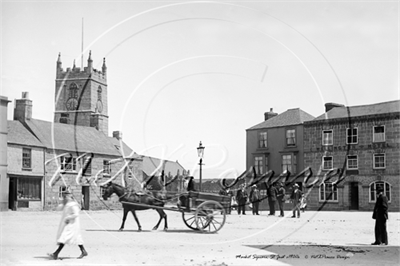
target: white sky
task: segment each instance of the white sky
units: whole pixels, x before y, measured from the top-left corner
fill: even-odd
[[[121,2],[79,1],[23,1],[1,1],[2,18],[1,95],[12,101],[21,98],[22,91],[28,91],[33,102],[33,118],[53,121],[56,61],[60,51],[64,69],[72,67],[74,58],[77,66],[81,66],[82,22],[84,17],[84,67],[87,63],[88,51],[92,51],[95,68],[100,70],[104,56],[108,67],[109,131],[121,130],[125,142],[138,153],[178,161],[197,177],[198,161],[196,148],[201,140],[205,148],[203,178],[226,176],[232,177],[245,171],[246,129],[264,121],[264,113],[272,108],[279,114],[291,108],[300,108],[314,116],[322,115],[326,101],[350,105],[362,105],[399,99],[399,1],[351,1],[228,1],[127,1]],[[13,106],[11,102],[8,111],[8,119],[12,120]]]

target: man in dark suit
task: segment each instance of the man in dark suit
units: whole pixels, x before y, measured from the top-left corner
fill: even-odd
[[[243,213],[241,214],[245,215],[245,206],[247,202],[248,194],[245,187],[247,186],[244,184],[242,184],[240,189],[237,192],[236,196],[236,200],[238,204],[238,214],[239,214]]]
[[[268,215],[271,216],[275,215],[275,206],[277,198],[276,199],[277,192],[276,183],[274,183],[268,187],[267,194],[269,206],[269,209],[270,211]]]
[[[386,222],[388,218],[388,201],[387,197],[383,194],[383,188],[378,186],[377,191],[377,196],[376,203],[374,209],[373,215],[373,219],[375,219],[375,242],[371,244],[374,245],[388,245],[388,238],[387,233]]]
[[[252,204],[252,209],[253,215],[259,215],[259,209],[260,197],[260,193],[257,187],[258,186],[254,184],[251,189],[250,194],[250,201]]]

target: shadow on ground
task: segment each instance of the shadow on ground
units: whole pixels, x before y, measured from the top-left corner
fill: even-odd
[[[202,232],[198,230],[191,230],[173,229],[169,229],[165,231],[163,230],[144,230],[140,231],[136,230],[121,230],[123,231],[112,229],[87,229],[84,231],[93,232],[115,232],[122,233],[126,232],[133,233],[147,233],[156,232],[175,233],[188,233],[197,234]]]

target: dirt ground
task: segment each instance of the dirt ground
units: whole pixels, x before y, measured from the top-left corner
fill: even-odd
[[[81,211],[82,233],[89,256],[82,259],[76,259],[80,252],[78,247],[66,246],[60,254],[61,260],[49,260],[46,254],[56,249],[55,238],[61,212],[1,212],[1,265],[399,265],[400,261],[399,249],[400,245],[400,213],[390,213],[388,224],[389,246],[370,246],[374,239],[374,222],[370,212],[321,212],[307,211],[301,214],[301,219],[290,218],[291,213],[286,212],[287,217],[283,218],[267,216],[267,211],[258,216],[253,216],[249,211],[246,216],[235,213],[228,215],[224,226],[217,234],[205,234],[189,229],[183,222],[181,213],[167,211],[169,231],[162,231],[162,224],[156,232],[151,230],[158,220],[158,214],[153,210],[139,211],[138,215],[143,231],[137,233],[137,227],[132,215],[128,216],[124,231],[118,231],[122,216],[122,210],[114,211]]]

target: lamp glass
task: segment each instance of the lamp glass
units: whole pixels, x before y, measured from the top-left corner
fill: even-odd
[[[198,149],[197,147],[198,156],[199,158],[203,158],[204,154],[204,151],[205,147],[201,145],[203,144],[200,142]]]

